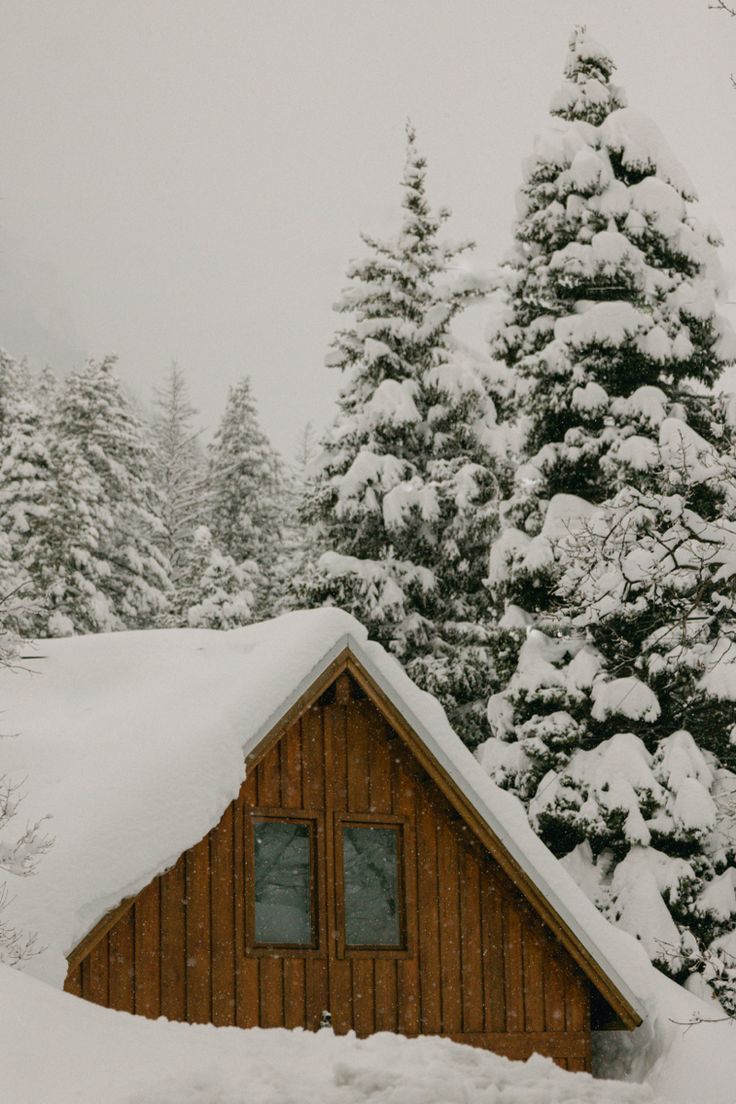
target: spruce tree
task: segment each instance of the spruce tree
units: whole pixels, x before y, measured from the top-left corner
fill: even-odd
[[[172,363],[161,388],[155,391],[154,408],[151,429],[152,444],[151,468],[160,499],[160,518],[162,527],[158,542],[170,564],[172,581],[176,587],[184,570],[193,531],[201,521],[204,513],[204,457],[199,441],[199,431],[193,422],[197,412],[190,402],[186,380],[182,371],[176,363]]]
[[[349,285],[335,309],[355,319],[335,337],[328,363],[344,374],[337,418],[325,441],[322,461],[304,511],[324,550],[306,586],[306,598],[312,605],[335,604],[354,614],[402,662],[413,678],[440,698],[464,739],[473,744],[484,730],[484,704],[498,660],[485,577],[485,551],[496,526],[500,442],[496,407],[503,394],[503,370],[465,349],[451,336],[451,324],[465,306],[486,291],[482,283],[463,272],[458,260],[473,244],[441,241],[440,232],[450,212],[432,212],[426,197],[426,162],[418,151],[414,130],[409,125],[399,234],[387,241],[363,235],[368,255],[348,268]]]
[[[176,592],[174,614],[179,624],[195,628],[228,629],[251,623],[254,619],[257,587],[261,578],[257,565],[251,560],[237,565],[232,557],[224,554],[215,545],[209,529],[203,525],[195,529],[190,540],[188,552],[184,556]]]
[[[46,602],[46,612],[36,630],[40,636],[151,626],[165,610],[170,587],[167,562],[154,542],[161,525],[158,516],[159,503],[150,471],[150,454],[142,424],[124,395],[115,371],[113,358],[91,363],[68,376],[60,392],[51,428],[49,450],[54,483],[51,507],[44,535],[29,570]]]
[[[312,530],[303,520],[303,506],[310,493],[313,468],[319,454],[319,442],[312,423],[308,422],[299,434],[292,462],[284,465],[283,474],[283,509],[282,538],[275,565],[271,612],[277,614],[299,608],[303,603],[307,576],[316,557],[316,550]]]
[[[0,613],[6,626],[12,625],[18,633],[30,632],[38,612],[39,594],[27,567],[34,562],[38,544],[49,516],[51,491],[53,482],[42,415],[36,403],[31,377],[26,367],[0,352]]]
[[[493,776],[525,800],[534,826],[609,916],[642,939],[653,959],[680,978],[696,963],[698,945],[716,953],[736,926],[734,844],[728,828],[736,782],[732,734],[736,729],[734,575],[736,550],[733,429],[724,403],[708,392],[736,348],[730,329],[718,313],[718,237],[698,221],[692,185],[652,121],[625,106],[608,53],[578,28],[572,37],[563,86],[551,105],[558,122],[539,140],[525,168],[513,251],[502,272],[507,311],[491,346],[515,377],[514,399],[522,440],[513,491],[502,506],[503,530],[492,547],[490,576],[494,595],[507,606],[503,624],[528,629],[515,673],[488,707],[493,736],[479,752]]]
[[[230,389],[224,414],[209,449],[208,482],[208,509],[209,527],[217,547],[238,565],[252,560],[260,577],[257,581],[249,568],[250,577],[256,586],[254,621],[272,612],[275,570],[282,538],[283,504],[283,473],[280,459],[260,427],[249,378],[245,377]]]

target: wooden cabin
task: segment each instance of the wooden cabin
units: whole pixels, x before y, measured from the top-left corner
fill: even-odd
[[[68,957],[67,991],[98,1004],[150,1017],[225,1025],[318,1029],[329,1017],[334,1032],[437,1034],[521,1060],[540,1052],[569,1070],[590,1070],[592,1029],[633,1029],[641,1020],[634,999],[603,954],[535,872],[488,806],[478,799],[474,779],[480,768],[459,742],[448,757],[358,641],[347,638],[299,688],[284,686],[284,707],[247,750],[245,783],[214,829],[134,897],[124,901],[93,928]]]

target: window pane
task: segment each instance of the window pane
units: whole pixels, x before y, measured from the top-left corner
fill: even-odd
[[[313,941],[311,898],[311,842],[309,825],[277,821],[254,822],[255,858],[255,939],[259,943],[312,945]]]
[[[388,828],[351,826],[343,828],[343,848],[345,908],[345,939],[348,946],[377,946],[398,947],[401,941],[398,901],[398,830]]]

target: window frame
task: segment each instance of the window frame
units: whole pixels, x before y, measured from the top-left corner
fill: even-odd
[[[249,809],[244,819],[244,857],[245,919],[245,954],[254,957],[324,957],[325,949],[323,914],[324,888],[323,884],[324,824],[321,814],[311,810],[260,807]],[[256,940],[256,917],[255,824],[263,821],[306,825],[309,831],[310,847],[310,910],[313,941],[309,944],[264,942]]]
[[[379,813],[362,814],[358,813],[341,812],[334,815],[334,885],[336,928],[336,958],[341,959],[366,958],[374,959],[379,958],[401,959],[414,957],[415,932],[409,922],[409,898],[414,899],[413,862],[415,852],[411,823],[408,817]],[[400,941],[398,945],[348,945],[346,938],[346,919],[343,846],[343,829],[351,827],[379,828],[395,830],[397,838],[397,895]]]

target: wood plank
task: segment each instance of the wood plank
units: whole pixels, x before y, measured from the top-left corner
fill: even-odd
[[[252,768],[247,768],[247,772],[238,798],[236,803],[244,804],[251,808],[256,808],[258,805],[258,779],[257,770],[254,765]]]
[[[257,768],[258,790],[258,805],[262,808],[280,808],[282,803],[281,792],[281,753],[283,736],[269,751],[259,763]]]
[[[469,846],[462,846],[459,866],[461,959],[462,981],[462,1030],[468,1032],[483,1032],[484,1026],[483,961],[481,942],[481,908],[480,865],[477,857]]]
[[[187,1012],[186,997],[186,903],[185,860],[182,856],[173,867],[161,877],[160,894],[161,924],[161,1014],[172,1020],[185,1021]]]
[[[535,916],[527,914],[522,930],[525,1024],[526,1030],[530,1032],[543,1032],[545,1028],[544,983],[544,954],[540,924]]]
[[[306,996],[305,1027],[309,1030],[317,1030],[319,1026],[323,1012],[329,1010],[329,986],[328,963],[326,957],[310,957],[305,960],[305,980]]]
[[[207,837],[186,853],[186,965],[187,1021],[195,1023],[211,1023],[210,944],[209,841]]]
[[[586,1058],[578,1057],[569,1057],[561,1061],[565,1061],[565,1066],[569,1071],[580,1072],[589,1072],[590,1068],[590,1065]]]
[[[313,707],[302,719],[302,781],[304,806],[305,810],[322,810],[324,806],[324,745],[322,731],[322,710],[318,707]]]
[[[369,703],[363,706],[369,712],[367,733],[368,737],[369,808],[370,812],[392,814],[392,744],[396,741],[389,727],[373,705]]]
[[[68,992],[73,995],[82,997],[82,978],[81,963],[78,964],[68,969],[67,976],[64,985],[64,991]]]
[[[347,706],[325,705],[323,724],[325,755],[325,859],[327,926],[330,942],[328,964],[329,1011],[331,1012],[333,1028],[337,1034],[344,1034],[353,1027],[352,988],[351,965],[349,960],[336,957],[335,944],[338,923],[334,888],[336,883],[334,838],[335,830],[335,815],[345,810],[347,802],[347,777],[346,754]]]
[[[134,985],[135,977],[135,942],[134,915],[132,909],[117,921],[109,933],[109,1006],[114,1009],[133,1013],[135,1009]]]
[[[492,871],[490,861],[486,859],[481,863],[481,886],[482,955],[485,1025],[486,1031],[497,1033],[506,1031],[506,977],[503,916],[504,910],[504,897],[501,892],[499,881]]]
[[[398,1031],[397,960],[393,959],[377,958],[374,963],[374,982],[375,1032],[386,1031],[394,1032]]]
[[[302,763],[301,724],[297,722],[288,728],[281,742],[281,803],[283,807],[298,809],[303,808],[302,790]]]
[[[443,814],[444,810],[438,810],[437,842],[438,850],[438,899],[439,909],[441,996],[443,1033],[448,1034],[462,1030],[462,994],[458,864],[459,858],[456,826]]]
[[[216,827],[210,834],[210,908],[212,932],[211,964],[212,1022],[218,1026],[235,1026],[234,893],[233,862],[233,805],[231,804]]]
[[[334,686],[335,696],[335,704],[348,706],[354,696],[354,684],[349,674],[344,670],[336,677]]]
[[[284,1003],[283,982],[284,960],[277,955],[260,957],[258,961],[260,978],[260,1014],[259,1025],[264,1028],[285,1027],[284,1014]]]
[[[283,962],[283,978],[284,1024],[285,1028],[307,1027],[306,1018],[306,987],[305,958],[285,958]]]
[[[546,955],[545,959],[544,980],[544,1005],[545,1025],[546,1031],[565,1032],[566,1023],[564,971],[558,954],[552,948]]]
[[[108,944],[107,937],[103,937],[91,950],[86,960],[87,970],[83,977],[83,994],[86,999],[99,1005],[107,1006],[109,999],[108,974]]]
[[[370,716],[368,712],[370,706],[363,702],[352,702],[347,708],[347,781],[348,811],[356,813],[364,813],[369,811],[370,803],[369,776],[369,736]]]
[[[244,860],[245,819],[252,805],[247,802],[249,793],[254,804],[257,800],[257,790],[254,784],[255,776],[254,771],[249,782],[248,778],[233,808],[233,875],[235,928],[234,932],[236,1025],[242,1028],[257,1026],[260,1018],[259,1001],[259,969],[257,960],[246,955],[245,939],[246,925],[245,913],[246,903]]]
[[[417,854],[418,944],[420,995],[420,1029],[423,1034],[439,1034],[442,1029],[442,1015],[440,991],[440,943],[438,901],[436,820],[434,810],[425,791],[417,790]]]
[[[141,892],[136,900],[134,911],[135,943],[135,1013],[150,1018],[157,1018],[160,1014],[160,911],[159,882],[157,878]]]
[[[573,963],[568,958],[565,962],[565,984],[566,1026],[568,1032],[590,1031],[589,991],[587,981]]]
[[[354,958],[352,963],[353,1027],[360,1038],[366,1037],[374,1032],[374,994],[373,961],[369,958]]]
[[[398,1014],[397,1031],[408,1036],[418,1035],[420,1028],[420,977],[418,957],[417,855],[416,832],[416,806],[417,792],[415,775],[405,768],[407,753],[399,744],[395,738],[391,759],[391,773],[392,807],[394,814],[407,817],[409,830],[405,835],[405,899],[407,934],[412,954],[410,958],[397,960],[397,992]]]
[[[504,939],[506,1019],[507,1030],[511,1033],[523,1031],[525,1026],[524,1009],[524,987],[522,937],[522,916],[520,900],[516,897],[504,900]]]

